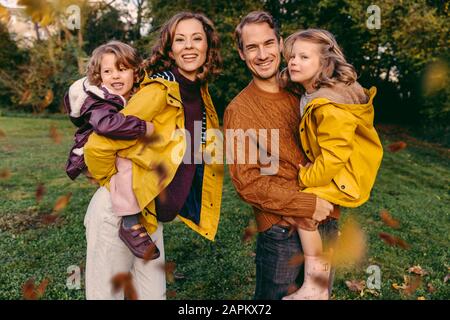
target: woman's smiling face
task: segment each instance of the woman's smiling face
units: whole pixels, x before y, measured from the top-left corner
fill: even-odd
[[[197,74],[199,70],[204,64],[206,60],[208,48],[207,37],[202,24],[199,20],[193,18],[180,21],[176,26],[171,49],[169,55],[175,62],[181,74],[191,80],[195,80]]]

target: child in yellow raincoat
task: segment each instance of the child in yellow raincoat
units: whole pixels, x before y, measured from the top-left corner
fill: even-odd
[[[374,117],[373,100],[376,93],[376,87],[366,90],[356,81],[357,75],[353,66],[347,62],[333,35],[327,31],[318,29],[309,29],[295,33],[286,39],[283,55],[288,63],[288,67],[281,74],[281,81],[284,86],[301,96],[300,105],[301,120],[299,130],[301,144],[307,157],[311,162],[304,166],[300,166],[299,175],[299,182],[304,192],[310,192],[334,204],[349,207],[358,207],[369,199],[381,161],[383,152],[381,143],[373,124]],[[323,253],[322,243],[319,232],[302,229],[300,224],[298,229],[305,257],[305,278],[301,288],[283,299],[308,300],[329,299],[330,291],[325,284],[329,282],[330,274],[330,264],[328,258]]]

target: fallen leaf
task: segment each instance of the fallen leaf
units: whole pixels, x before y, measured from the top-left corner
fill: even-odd
[[[7,25],[10,19],[10,14],[7,8],[1,5],[0,6],[0,22],[6,23]]]
[[[47,225],[54,223],[57,219],[58,217],[57,215],[49,214],[45,215],[44,214],[41,218],[42,223],[46,224]]]
[[[332,252],[332,265],[339,267],[351,266],[360,262],[366,254],[366,238],[364,233],[358,223],[354,219],[350,217],[343,223],[340,236],[333,242],[330,245]]]
[[[304,260],[304,256],[301,254],[297,254],[293,256],[292,256],[288,262],[288,265],[291,266],[299,266],[303,264]]]
[[[119,273],[113,276],[111,280],[112,285],[113,287],[113,291],[116,293],[120,291],[123,291],[125,300],[137,300],[137,294],[132,281],[132,277],[131,273],[127,272],[129,273]]]
[[[175,298],[176,296],[176,291],[174,290],[169,290],[168,292],[167,290],[166,297],[169,298]]]
[[[407,144],[405,142],[401,141],[393,143],[388,146],[390,152],[397,152],[401,150],[406,148]]]
[[[22,294],[24,299],[27,300],[35,300],[37,299],[35,291],[34,279],[29,279],[23,284],[22,289]]]
[[[60,144],[62,139],[61,135],[55,125],[52,124],[50,127],[50,134],[49,134],[52,139],[56,144]]]
[[[72,192],[70,192],[63,196],[60,196],[55,203],[54,208],[53,206],[53,211],[58,213],[64,209],[68,204],[72,195]]]
[[[36,289],[36,293],[38,298],[42,297],[43,296],[48,285],[49,281],[48,279],[44,279]]]
[[[145,136],[139,139],[139,143],[140,141],[142,143],[142,147],[138,154],[139,155],[141,155],[147,147],[159,142],[162,141],[162,136],[158,134],[153,134],[150,136]]]
[[[174,283],[175,281],[174,273],[176,266],[175,262],[167,261],[163,266],[166,276],[166,281],[169,283]]]
[[[153,241],[145,252],[143,257],[144,263],[146,263],[151,260],[153,260],[152,258],[155,253],[157,248],[154,242]]]
[[[362,293],[365,288],[366,282],[363,280],[360,281],[356,280],[346,280],[345,283],[348,289],[353,292],[357,292]]]
[[[257,232],[257,228],[254,220],[250,220],[249,223],[249,225],[245,228],[244,233],[242,239],[243,242],[249,242]]]
[[[427,299],[423,296],[421,296],[416,299],[418,300],[425,300]]]
[[[412,295],[418,288],[421,284],[421,277],[416,275],[412,277],[408,276],[404,276],[404,283],[400,285],[396,283],[392,284],[393,288],[397,290],[401,290],[404,294],[408,295]]]
[[[429,283],[428,282],[427,287],[428,292],[432,294],[433,293],[436,291],[435,287],[431,284],[433,283]]]
[[[394,219],[387,210],[383,210],[380,212],[380,216],[385,225],[395,229],[398,229],[400,224],[398,220]]]
[[[45,187],[43,183],[39,183],[36,189],[35,196],[37,204],[38,203],[40,203],[42,199],[46,192],[46,191]]]
[[[21,105],[28,103],[32,95],[32,94],[31,90],[28,89],[26,90],[22,93],[22,95],[18,104]]]
[[[405,289],[405,293],[409,295],[413,294],[419,287],[420,286],[422,282],[422,278],[419,276],[415,275],[411,277],[408,277],[409,279],[407,288]]]
[[[36,300],[41,298],[44,294],[49,281],[48,279],[44,279],[39,285],[40,286],[36,287],[34,282],[34,278],[31,278],[26,281],[22,287],[22,291],[24,299],[29,300]]]
[[[6,135],[3,130],[0,129],[0,138],[5,138],[6,136]]]
[[[403,240],[397,237],[391,235],[387,233],[381,232],[380,234],[379,232],[379,237],[386,243],[389,245],[396,246],[398,246],[404,249],[409,249],[410,247],[410,245],[408,244]]]
[[[10,170],[6,169],[2,169],[1,171],[0,169],[0,179],[9,179],[11,177],[11,173]]]
[[[43,100],[40,102],[38,108],[42,111],[49,106],[52,102],[54,98],[53,92],[50,88],[49,90],[47,90],[46,94]]]
[[[428,275],[428,272],[426,270],[422,269],[423,268],[419,265],[411,267],[408,270],[408,272],[416,274],[421,276]]]

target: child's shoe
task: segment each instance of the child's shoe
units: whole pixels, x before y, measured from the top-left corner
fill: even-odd
[[[119,231],[119,237],[126,245],[135,256],[140,258],[144,258],[145,254],[150,251],[152,246],[156,247],[154,251],[150,257],[146,257],[146,260],[153,260],[159,258],[160,254],[159,250],[156,246],[147,232],[143,225],[139,224],[134,225],[130,228],[125,228],[121,220]]]

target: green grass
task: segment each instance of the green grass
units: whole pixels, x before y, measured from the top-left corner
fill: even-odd
[[[43,299],[84,299],[83,285],[81,290],[70,290],[66,288],[67,268],[72,265],[84,266],[85,244],[83,220],[87,206],[96,188],[83,179],[73,182],[65,176],[64,167],[74,129],[68,120],[0,117],[0,128],[7,136],[0,139],[0,172],[6,168],[12,173],[10,178],[0,180],[0,299],[22,299],[21,286],[30,278],[35,278],[37,283],[48,277],[50,281]],[[350,214],[358,219],[368,238],[368,251],[366,259],[356,268],[338,271],[335,283],[334,299],[416,299],[420,296],[430,299],[450,299],[449,286],[442,281],[449,272],[449,180],[450,174],[448,150],[443,150],[419,141],[411,140],[406,149],[396,153],[386,151],[379,176],[370,201],[362,207],[344,212],[344,219]],[[242,233],[253,215],[251,209],[238,198],[227,174],[224,189],[221,220],[215,242],[207,241],[179,223],[165,224],[166,259],[177,263],[177,272],[185,277],[168,286],[168,290],[176,290],[176,299],[251,299],[255,282],[254,251],[256,242],[242,243]],[[373,264],[379,265],[382,273],[381,295],[377,296],[367,293],[362,297],[346,288],[345,280],[367,280],[366,268]],[[414,265],[419,265],[430,273],[423,278],[423,286],[409,297],[392,288],[393,283],[401,284],[408,268]],[[50,213],[57,198],[69,192],[73,193],[70,203],[55,224],[45,225],[39,222],[40,215]],[[412,246],[409,250],[386,245],[377,235],[381,232],[386,232],[404,239]],[[400,229],[394,230],[384,225],[379,218],[380,209],[386,209],[402,223]],[[36,204],[35,193],[38,182],[44,182],[47,192],[41,203]],[[61,144],[54,143],[49,136],[49,129],[52,124],[57,127],[62,136]],[[385,146],[398,138],[394,135],[382,137]],[[426,286],[429,282],[435,287],[435,293],[428,293]]]

